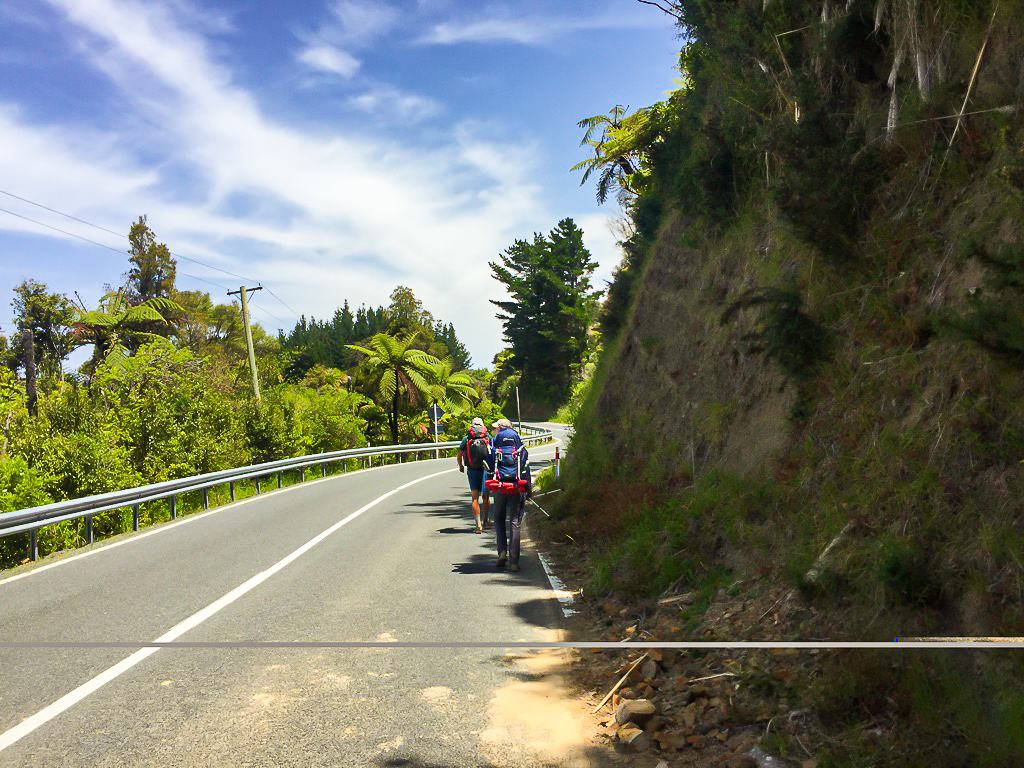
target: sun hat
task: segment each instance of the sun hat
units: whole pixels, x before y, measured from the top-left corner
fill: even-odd
[[[512,426],[511,422],[506,418],[502,417],[497,420],[492,426],[498,429],[505,428],[511,428]]]
[[[472,427],[481,429],[482,430],[486,428],[482,419],[477,417],[472,420],[471,425]]]

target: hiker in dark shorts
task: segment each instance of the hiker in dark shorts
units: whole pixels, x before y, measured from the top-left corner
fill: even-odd
[[[486,463],[491,451],[491,442],[482,419],[474,417],[468,434],[462,439],[457,456],[459,471],[467,474],[472,497],[471,505],[476,523],[475,533],[481,534],[485,528],[490,528],[488,520],[489,512],[489,493],[485,485],[488,475]],[[484,448],[478,447],[481,440],[486,444]],[[483,497],[482,506],[479,500],[481,493]]]
[[[501,568],[508,562],[508,571],[519,572],[521,530],[526,500],[532,494],[527,450],[508,419],[502,418],[493,425],[496,430],[488,466],[492,474],[491,486],[494,490],[494,516],[498,556],[495,567]]]

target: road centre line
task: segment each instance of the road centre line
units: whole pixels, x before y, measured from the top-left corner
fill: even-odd
[[[275,564],[252,577],[223,596],[179,623],[154,642],[169,643],[202,623],[265,581],[311,549],[343,526],[386,499],[405,489],[424,481],[457,470],[452,468],[415,479],[380,496],[344,518],[316,536]],[[111,667],[0,735],[0,752],[40,727],[153,654],[160,650],[160,646],[143,648]]]
[[[425,480],[456,471],[452,468],[420,477],[388,492],[375,499],[328,528],[271,567],[252,577],[220,598],[173,627],[153,642],[167,644],[199,625],[265,581],[349,522],[396,493]],[[160,650],[167,645],[157,645],[142,648],[0,735],[0,752],[34,731]],[[271,496],[273,492],[225,505],[91,551],[67,558],[0,581],[0,585],[129,543],[230,508]],[[555,586],[556,579],[542,559],[542,565],[557,598],[562,601],[566,591]],[[276,492],[284,492],[339,478],[335,476],[294,485]],[[382,466],[348,473],[352,475],[387,468]],[[553,451],[544,451],[541,456],[549,455]]]

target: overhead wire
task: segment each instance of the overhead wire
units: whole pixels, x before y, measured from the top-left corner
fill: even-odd
[[[262,287],[297,318],[301,315],[285,302],[268,286],[264,286],[262,282],[186,256],[171,252],[174,258],[191,262],[222,273],[250,282],[255,282]],[[10,197],[113,235],[130,240],[128,236],[31,200],[0,189],[0,193]],[[104,248],[120,254],[120,250],[104,244],[17,213],[0,207],[0,211],[35,224]],[[186,273],[181,273],[185,276],[227,290],[224,286],[205,279]],[[288,324],[265,309],[263,311],[270,315],[283,325]]]
[[[91,244],[110,250],[116,253],[122,254],[123,252],[113,247],[107,245],[45,223],[30,218],[0,207],[0,212],[2,212],[61,233],[84,241]],[[227,290],[224,286],[206,279],[187,273],[181,273],[183,276]]]
[[[0,189],[0,193],[67,218],[125,239],[130,239],[128,236],[76,217]],[[172,252],[171,255],[175,258],[185,260],[246,281],[253,281],[253,278],[242,276],[219,267],[185,256]],[[43,226],[50,226],[22,216],[20,217]],[[53,227],[49,227],[56,230],[72,236],[78,236]],[[109,246],[102,246],[117,251]],[[79,238],[91,242],[85,238]],[[3,211],[9,213],[10,211]]]
[[[267,309],[261,305],[257,305],[253,298],[250,298],[248,301],[249,306],[256,308],[273,318],[283,325],[287,325],[286,321],[283,320],[275,315]]]

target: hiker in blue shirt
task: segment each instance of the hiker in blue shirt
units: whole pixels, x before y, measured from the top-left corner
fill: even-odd
[[[496,431],[488,464],[492,476],[486,485],[494,494],[494,517],[498,556],[495,567],[502,568],[507,562],[509,571],[516,572],[520,570],[519,564],[521,531],[526,499],[531,496],[530,475],[527,452],[519,435],[513,428],[509,419],[501,418],[493,425]]]
[[[457,461],[460,472],[466,472],[472,497],[471,505],[475,520],[475,533],[480,534],[486,528],[490,528],[488,520],[490,494],[485,485],[487,478],[487,461],[492,449],[490,440],[482,419],[478,417],[473,419],[468,433],[462,440],[457,455]],[[478,499],[483,493],[482,505]]]

